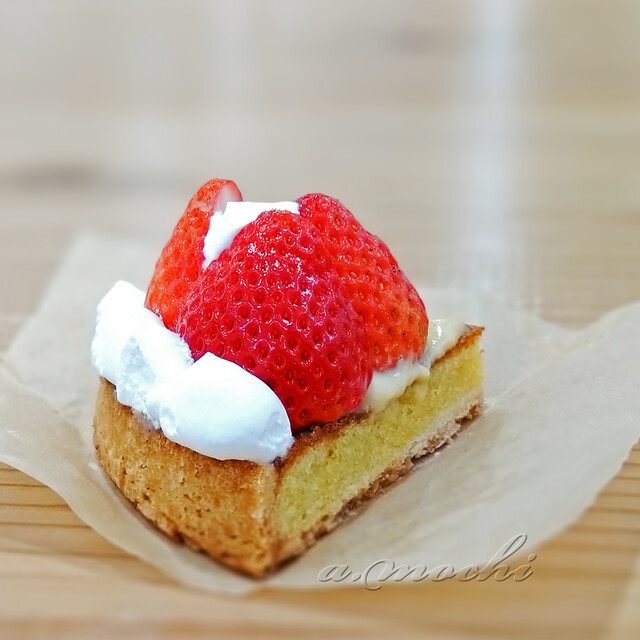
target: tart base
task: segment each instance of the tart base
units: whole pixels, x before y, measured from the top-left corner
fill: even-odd
[[[94,421],[94,442],[98,459],[109,477],[134,506],[168,536],[208,555],[228,566],[255,577],[264,576],[285,561],[302,553],[324,534],[332,530],[362,503],[376,496],[413,467],[416,460],[446,444],[461,428],[464,421],[478,414],[482,405],[482,357],[480,347],[481,328],[471,327],[458,343],[432,366],[430,378],[416,381],[379,413],[353,416],[300,433],[288,455],[267,466],[244,460],[215,460],[176,444],[148,424],[144,417],[118,402],[113,385],[101,379]]]

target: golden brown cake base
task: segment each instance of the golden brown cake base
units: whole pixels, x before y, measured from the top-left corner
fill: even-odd
[[[237,570],[259,577],[308,548],[318,538],[338,525],[356,505],[370,498],[411,469],[414,460],[439,448],[458,432],[464,419],[474,416],[481,408],[483,373],[480,345],[481,328],[471,327],[452,349],[433,365],[429,378],[417,381],[381,412],[343,419],[299,434],[289,454],[269,465],[237,460],[222,461],[209,458],[168,440],[160,431],[151,427],[141,415],[118,402],[112,385],[103,378],[99,391],[94,422],[94,441],[99,461],[113,482],[140,512],[167,534]]]

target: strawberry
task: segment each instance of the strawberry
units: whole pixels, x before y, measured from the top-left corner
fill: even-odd
[[[226,251],[202,271],[186,297],[179,314],[176,328],[188,344],[196,361],[207,351],[236,363],[268,384],[285,405],[294,433],[312,424],[329,422],[340,418],[360,405],[372,377],[367,348],[366,333],[361,319],[355,311],[335,270],[321,234],[309,221],[288,212],[273,210],[262,214],[239,233]]]
[[[310,194],[299,198],[300,216],[310,221],[321,233],[332,258],[333,264],[356,311],[362,319],[367,333],[368,349],[371,359],[370,364],[374,370],[382,370],[395,366],[401,358],[416,360],[422,353],[426,343],[428,320],[424,305],[416,290],[403,273],[386,245],[378,238],[364,229],[351,213],[337,200],[321,194]]]
[[[199,275],[203,259],[203,251],[204,239],[207,233],[212,212],[224,209],[227,202],[243,200],[241,194],[234,182],[228,180],[214,179],[203,185],[191,199],[183,215],[176,226],[170,239],[164,248],[157,263],[146,297],[145,306],[161,318],[168,329],[175,330],[179,307],[188,291]]]

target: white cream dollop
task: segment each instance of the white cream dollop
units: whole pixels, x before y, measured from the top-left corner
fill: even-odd
[[[193,362],[189,348],[178,335],[166,329],[160,319],[144,306],[144,293],[129,283],[120,281],[111,289],[98,306],[96,329],[91,349],[93,364],[100,374],[115,385],[119,402],[148,415],[154,425],[158,426],[157,417],[147,405],[147,396],[154,386],[171,378],[188,368]]]
[[[402,358],[395,367],[381,371],[375,371],[365,396],[356,413],[368,411],[378,412],[382,410],[389,402],[403,393],[407,387],[417,380],[429,377],[432,364],[440,358],[452,347],[457,343],[459,339],[467,330],[467,325],[457,320],[439,319],[429,323],[426,347],[420,358],[416,361],[408,361]]]
[[[377,412],[382,410],[393,399],[400,396],[409,385],[419,378],[425,378],[429,376],[429,369],[417,363],[401,359],[395,367],[381,371],[374,371],[371,382],[362,402],[356,411],[358,413],[369,411]]]
[[[293,442],[289,421],[282,403],[266,384],[237,365],[208,353],[194,365],[188,346],[178,335],[165,328],[157,316],[144,307],[144,293],[127,282],[118,282],[103,299],[98,308],[96,330],[91,349],[93,363],[99,374],[116,387],[118,401],[142,413],[170,439],[210,457],[220,459],[245,459],[264,464],[286,454]]]
[[[297,202],[286,201],[271,203],[248,202],[244,201],[237,202],[231,201],[226,203],[224,210],[216,211],[211,216],[209,229],[205,237],[203,251],[203,267],[207,267],[212,262],[218,258],[222,252],[230,246],[238,233],[248,224],[256,220],[261,213],[277,209],[287,211],[295,214],[299,214],[299,206]]]
[[[202,454],[220,459],[249,459],[265,465],[287,452],[293,442],[289,420],[284,407],[272,390],[259,379],[232,362],[220,358],[207,352],[193,365],[173,379],[155,388],[152,395],[158,399],[160,425],[165,436],[175,442]]]

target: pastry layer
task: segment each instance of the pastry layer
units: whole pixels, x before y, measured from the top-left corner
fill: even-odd
[[[138,510],[168,534],[236,569],[260,577],[285,560],[299,554],[324,533],[335,527],[355,505],[374,495],[412,467],[412,461],[444,445],[459,429],[462,421],[478,412],[482,402],[483,367],[479,340],[483,329],[471,327],[452,349],[432,366],[431,375],[410,385],[401,397],[392,400],[382,412],[350,417],[312,429],[297,436],[295,444],[284,458],[267,465],[238,460],[214,460],[178,445],[148,425],[142,416],[117,402],[112,384],[102,379],[94,418],[94,440],[99,460],[113,481]]]

